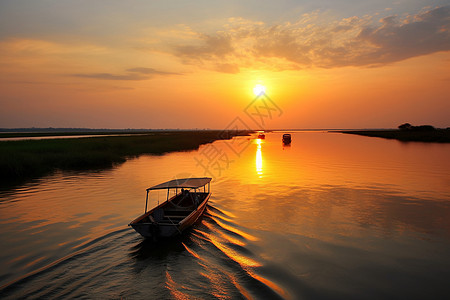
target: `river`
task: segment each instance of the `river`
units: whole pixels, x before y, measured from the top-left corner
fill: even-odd
[[[450,294],[450,175],[450,144],[403,143],[393,140],[324,132],[292,132],[292,145],[286,146],[281,143],[282,132],[271,132],[263,140],[253,137],[239,137],[202,146],[198,151],[178,152],[158,156],[144,155],[112,168],[93,172],[59,172],[6,191],[0,191],[0,238],[2,245],[0,252],[0,295],[2,299],[71,299],[193,299],[204,298],[237,299],[246,298],[269,299],[444,299]],[[214,176],[211,186],[212,195],[205,214],[191,230],[174,239],[158,243],[145,240],[126,224],[144,211],[146,188],[174,177]],[[149,199],[154,206],[164,195],[156,194]]]

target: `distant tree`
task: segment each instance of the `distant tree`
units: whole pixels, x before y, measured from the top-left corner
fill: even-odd
[[[412,129],[413,126],[409,123],[405,123],[403,124],[402,124],[399,126],[397,127],[401,130],[408,130]]]
[[[413,126],[413,130],[418,131],[434,131],[435,129],[436,128],[430,125],[422,125],[420,126]]]

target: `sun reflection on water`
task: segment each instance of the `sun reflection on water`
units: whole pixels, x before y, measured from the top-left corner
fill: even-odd
[[[262,146],[261,148],[262,140],[260,139],[256,139],[257,148],[256,153],[255,165],[256,167],[256,173],[258,174],[259,178],[262,178],[263,172],[263,167],[262,150]]]

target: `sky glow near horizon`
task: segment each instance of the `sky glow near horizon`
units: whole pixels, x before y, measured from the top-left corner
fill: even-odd
[[[267,88],[266,93],[284,113],[266,124],[271,128],[391,128],[405,122],[416,125],[429,124],[439,127],[450,127],[450,1],[323,0],[319,1],[97,1],[8,1],[0,2],[0,127],[174,128],[224,128],[250,104],[255,96],[253,89],[259,84]]]

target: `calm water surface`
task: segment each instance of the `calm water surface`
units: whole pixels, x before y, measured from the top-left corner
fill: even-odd
[[[282,146],[280,132],[266,134],[265,141],[247,137],[240,137],[203,146],[198,151],[173,153],[162,156],[142,156],[109,170],[81,173],[57,173],[9,191],[0,192],[0,238],[2,242],[0,253],[0,295],[2,299],[29,298],[174,299],[211,298],[362,299],[445,299],[450,292],[450,144],[401,143],[396,141],[333,133],[311,132],[294,132],[292,146]],[[177,177],[191,176],[213,175],[212,194],[206,213],[196,226],[179,238],[157,244],[144,240],[126,224],[144,211],[146,187]],[[155,194],[151,200],[155,204],[165,196]]]

